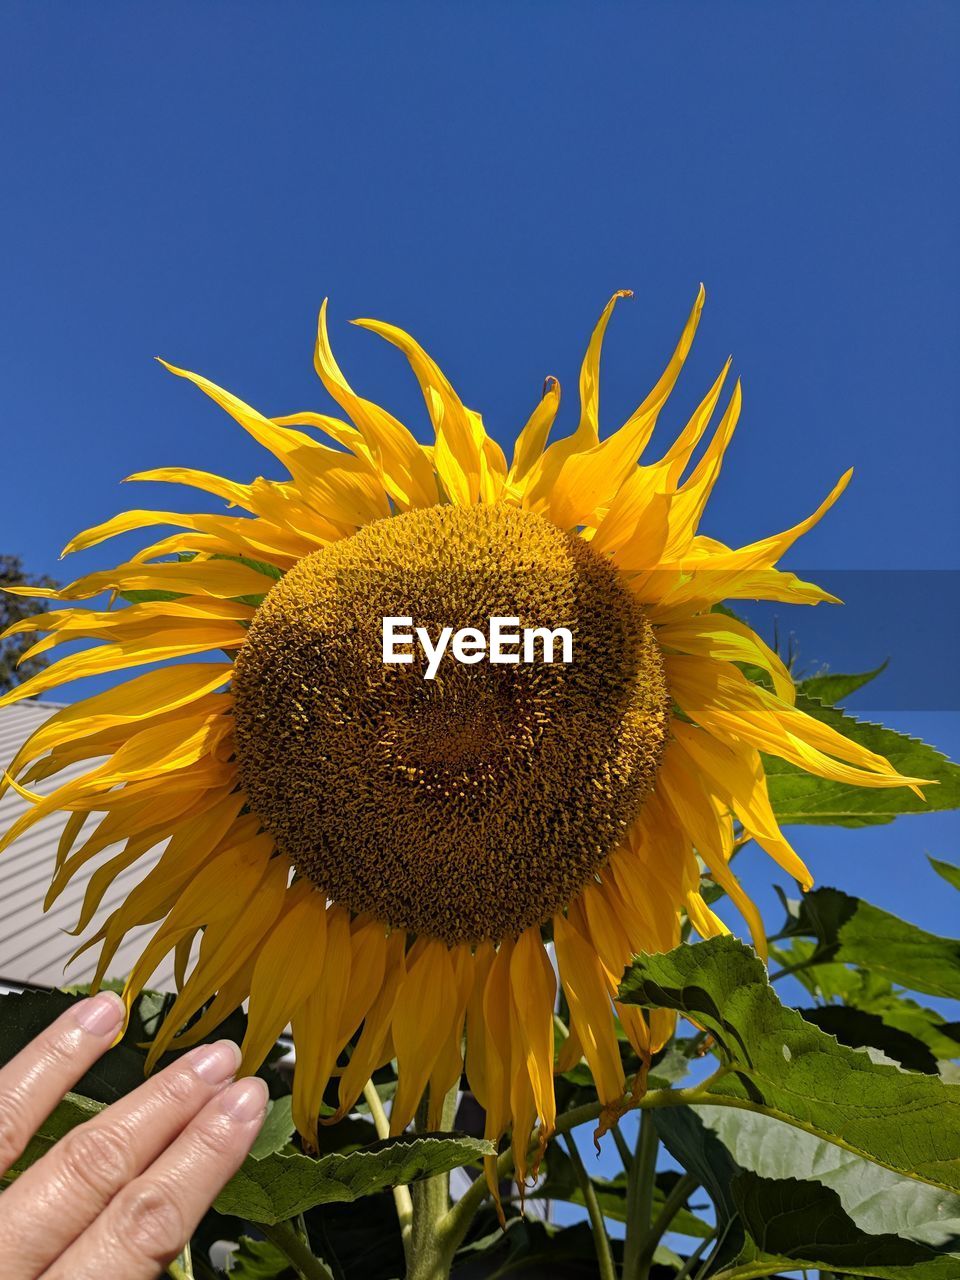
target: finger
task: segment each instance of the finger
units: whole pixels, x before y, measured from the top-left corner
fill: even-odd
[[[0,1173],[5,1173],[17,1160],[41,1123],[67,1092],[107,1049],[121,1027],[125,1011],[120,997],[110,991],[74,1004],[0,1070]]]
[[[268,1096],[265,1082],[255,1077],[237,1081],[213,1100],[147,1171],[120,1191],[90,1228],[45,1272],[43,1280],[103,1280],[104,1275],[124,1276],[124,1280],[153,1280],[183,1249],[214,1199],[245,1158],[262,1124]]]
[[[92,1119],[70,1131],[51,1151],[18,1178],[0,1199],[0,1237],[7,1243],[11,1260],[3,1280],[26,1280],[40,1273],[90,1225],[118,1191],[155,1160],[234,1075],[240,1062],[240,1050],[235,1043],[226,1040],[199,1046]]]

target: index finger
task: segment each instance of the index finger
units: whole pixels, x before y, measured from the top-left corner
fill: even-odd
[[[0,1175],[7,1172],[21,1155],[40,1124],[110,1045],[124,1023],[125,1007],[119,996],[111,992],[103,992],[74,1004],[0,1070]]]

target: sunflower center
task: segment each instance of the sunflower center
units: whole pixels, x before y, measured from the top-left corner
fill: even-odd
[[[668,703],[660,651],[643,611],[615,570],[580,537],[566,534],[539,516],[500,506],[441,506],[384,519],[298,562],[263,600],[237,660],[234,690],[239,771],[252,807],[300,872],[335,900],[396,926],[454,943],[513,936],[565,906],[603,865],[638,811],[655,778],[666,736]],[[423,649],[407,645],[410,663],[384,663],[384,618],[412,618],[436,643],[444,627],[487,629],[492,617],[519,619],[520,628],[569,629],[574,661],[546,661],[543,645],[527,663],[460,662],[446,653],[431,680]]]

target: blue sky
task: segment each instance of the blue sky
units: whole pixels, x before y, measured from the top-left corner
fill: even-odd
[[[121,477],[149,466],[183,464],[245,478],[268,464],[232,422],[150,359],[157,354],[202,372],[271,414],[327,405],[310,363],[317,304],[329,294],[333,344],[353,383],[424,431],[424,407],[399,353],[345,322],[369,314],[411,329],[502,441],[510,442],[552,373],[564,386],[563,427],[576,422],[576,370],[591,324],[614,288],[633,287],[637,296],[618,310],[605,349],[600,415],[607,430],[617,425],[653,383],[702,279],[709,295],[697,347],[658,435],[677,429],[731,351],[744,380],[745,410],[704,530],[727,541],[745,541],[791,524],[812,509],[847,465],[858,468],[849,494],[792,557],[802,567],[911,571],[958,569],[956,353],[958,270],[956,138],[960,9],[928,0],[777,3],[389,5],[202,3],[65,5],[8,2],[0,15],[0,155],[5,191],[0,207],[0,395],[7,473],[0,516],[0,551],[20,553],[32,572],[57,572],[56,554],[71,535],[129,505],[177,505],[172,491],[119,489]],[[958,861],[957,818],[947,814],[850,834],[807,828],[798,839],[820,880],[860,892],[937,930],[956,931],[956,903],[926,868],[924,850]],[[904,692],[902,669],[889,721],[960,755],[958,703]],[[878,622],[843,631],[840,665],[866,667],[892,656],[881,610]],[[924,664],[923,620],[907,629],[910,663]],[[750,879],[766,903],[773,870],[754,859]],[[928,601],[938,646],[943,653],[942,601]],[[105,547],[77,562],[77,572],[112,559]],[[782,620],[803,642],[803,616]],[[864,707],[885,707],[881,683]]]
[[[575,423],[577,368],[592,322],[615,287],[637,291],[616,313],[605,348],[600,412],[606,430],[618,425],[655,380],[702,278],[709,293],[697,345],[657,435],[677,430],[731,350],[744,381],[745,411],[706,520],[706,531],[732,542],[762,536],[807,514],[849,464],[857,471],[845,498],[791,555],[800,568],[897,571],[960,570],[957,415],[952,369],[957,341],[957,165],[948,163],[960,106],[955,66],[960,20],[956,7],[931,3],[584,5],[199,5],[70,7],[42,2],[5,5],[0,20],[2,121],[0,401],[11,471],[0,510],[0,551],[20,553],[32,572],[81,572],[133,546],[102,547],[58,568],[56,554],[72,534],[130,505],[178,506],[180,494],[160,486],[119,487],[122,477],[149,466],[183,464],[246,478],[271,464],[225,415],[151,359],[157,353],[212,377],[270,414],[328,406],[310,362],[316,309],[330,295],[332,340],[351,381],[425,432],[423,401],[399,353],[346,321],[367,314],[405,325],[436,355],[466,400],[508,444],[538,398],[544,374],[561,378],[563,429]],[[954,651],[940,598],[954,580],[945,574],[920,593],[922,624],[904,626],[893,601],[845,624],[797,609],[778,619],[813,665],[826,658],[847,669],[894,661],[860,705],[960,756],[955,678],[941,704],[908,672],[925,669],[924,624],[937,662]],[[932,815],[857,834],[808,829],[801,840],[819,878],[854,890],[870,879],[874,898],[948,932],[956,907],[924,867],[923,850],[958,858],[956,817]],[[757,891],[774,877],[757,859]]]

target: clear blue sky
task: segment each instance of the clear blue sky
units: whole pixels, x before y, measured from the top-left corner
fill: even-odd
[[[310,359],[317,306],[329,293],[334,347],[353,382],[424,430],[423,404],[399,353],[345,321],[360,314],[392,320],[415,332],[502,441],[510,441],[551,373],[565,386],[564,427],[575,422],[577,367],[590,326],[615,287],[637,290],[612,323],[605,354],[601,410],[606,429],[618,425],[655,378],[702,278],[709,298],[696,349],[662,433],[676,430],[731,350],[745,382],[745,412],[705,528],[723,540],[752,540],[806,515],[848,464],[858,469],[844,502],[807,539],[794,564],[845,569],[958,569],[957,304],[957,135],[960,8],[931,0],[781,3],[387,5],[203,3],[70,5],[10,0],[0,12],[0,261],[0,399],[7,466],[0,519],[0,551],[20,553],[32,572],[57,572],[56,555],[70,535],[130,504],[175,504],[174,491],[119,489],[120,478],[145,467],[180,463],[244,478],[269,464],[227,418],[150,359],[157,353],[213,377],[270,414],[326,405]],[[891,827],[850,834],[811,829],[795,834],[821,881],[860,891],[940,931],[956,931],[956,902],[925,867],[924,849],[960,861],[955,816],[909,818]],[[917,712],[899,690],[890,719],[960,756],[960,716],[925,702]],[[871,665],[888,656],[887,637],[866,626],[843,637],[842,666]],[[750,881],[766,903],[773,869],[751,860]],[[77,561],[76,571],[110,562],[105,547]],[[862,706],[884,707],[882,685]],[[803,615],[788,621],[803,639]]]

